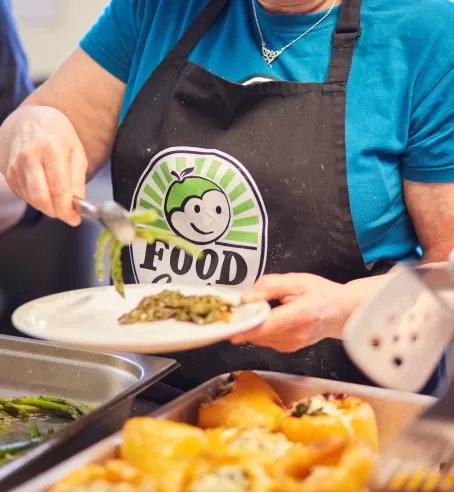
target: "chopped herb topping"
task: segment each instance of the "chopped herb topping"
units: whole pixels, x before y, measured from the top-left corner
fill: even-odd
[[[322,415],[326,415],[322,408],[318,408],[312,409],[310,404],[306,402],[303,401],[296,404],[296,406],[294,407],[291,415],[294,417],[301,417],[306,415],[315,416]]]

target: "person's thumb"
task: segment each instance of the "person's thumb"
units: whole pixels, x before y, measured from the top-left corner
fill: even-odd
[[[86,177],[88,164],[86,155],[82,145],[79,141],[74,147],[71,156],[71,183],[73,196],[79,198],[84,199],[86,194]],[[74,214],[71,221],[74,225],[78,225],[81,220],[80,211],[78,207],[74,207]]]

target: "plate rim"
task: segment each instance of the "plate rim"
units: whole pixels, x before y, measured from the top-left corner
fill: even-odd
[[[26,323],[21,323],[19,317],[23,316],[26,311],[37,305],[57,299],[84,294],[110,292],[114,290],[114,285],[103,285],[71,290],[52,294],[31,300],[17,307],[11,315],[11,321],[14,327],[20,332],[38,339],[68,345],[82,347],[89,349],[138,353],[138,347],[145,347],[143,353],[173,351],[183,351],[205,346],[219,341],[226,340],[231,336],[253,329],[264,321],[271,311],[271,307],[267,301],[260,301],[250,304],[258,306],[258,312],[248,318],[247,327],[236,324],[231,325],[231,329],[220,335],[212,333],[197,339],[179,338],[172,341],[147,341],[144,337],[140,340],[103,342],[102,340],[90,340],[82,339],[77,340],[74,336],[74,330],[71,330],[72,335],[65,337],[55,336],[55,332],[48,335],[39,334],[36,329],[28,327]],[[227,286],[220,286],[189,284],[161,284],[163,290],[195,289],[199,290],[211,290],[221,295],[223,291],[240,298],[241,292]],[[159,284],[125,284],[125,289],[141,290],[149,286],[155,286]]]

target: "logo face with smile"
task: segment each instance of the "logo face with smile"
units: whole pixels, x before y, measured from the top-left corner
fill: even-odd
[[[131,209],[156,209],[159,217],[149,228],[171,232],[199,247],[203,252],[203,257],[199,259],[189,256],[182,250],[159,241],[149,245],[141,241],[135,242],[130,249],[134,275],[138,283],[167,283],[192,284],[197,283],[236,286],[242,288],[250,287],[263,272],[267,251],[267,217],[263,201],[255,183],[245,167],[231,156],[219,151],[187,147],[176,147],[163,150],[152,159],[136,186]]]
[[[165,199],[165,211],[167,220],[174,233],[196,244],[202,245],[212,243],[223,236],[230,224],[231,218],[231,208],[225,192],[213,182],[205,178],[193,176],[184,177],[195,171],[193,168],[184,170],[180,176],[176,173],[177,180],[170,186]],[[181,197],[185,197],[181,203]]]

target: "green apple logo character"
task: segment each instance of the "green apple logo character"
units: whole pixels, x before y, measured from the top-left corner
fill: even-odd
[[[178,175],[174,170],[170,173],[177,179],[169,188],[166,196],[164,209],[168,223],[176,234],[196,244],[202,245],[212,243],[222,237],[230,225],[231,211],[227,196],[219,186],[208,179],[197,176],[189,176],[195,168],[186,168]]]

